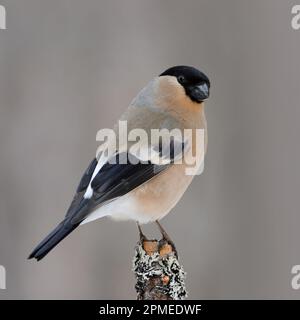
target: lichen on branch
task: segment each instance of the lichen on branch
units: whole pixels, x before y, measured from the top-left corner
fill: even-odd
[[[171,245],[164,240],[145,240],[138,243],[135,249],[135,253],[133,261],[133,268],[136,278],[136,283],[135,288],[137,292],[137,300],[182,300],[187,297],[187,293],[185,285],[185,280],[186,274],[179,262]]]

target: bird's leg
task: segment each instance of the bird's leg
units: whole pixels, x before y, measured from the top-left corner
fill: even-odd
[[[148,240],[147,238],[143,233],[140,225],[139,222],[135,222],[137,223],[137,228],[138,226],[140,241],[142,245],[144,241]]]
[[[158,226],[161,233],[163,237],[163,241],[164,240],[171,245],[172,248],[175,254],[176,258],[178,258],[178,254],[174,243],[169,236],[165,230],[159,222],[157,219],[156,221],[155,221]]]

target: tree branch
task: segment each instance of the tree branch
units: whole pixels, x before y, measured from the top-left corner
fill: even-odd
[[[137,292],[137,300],[181,300],[187,298],[187,292],[185,286],[185,280],[186,274],[181,266],[171,245],[164,240],[144,240],[139,242],[135,248],[135,253],[133,261],[133,270],[135,274],[136,280],[135,288]]]

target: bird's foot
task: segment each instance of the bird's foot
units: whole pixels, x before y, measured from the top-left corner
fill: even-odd
[[[143,242],[148,240],[147,238],[142,231],[140,224],[137,222],[137,225],[139,232],[140,243],[142,244],[145,243]]]
[[[176,247],[174,243],[171,239],[167,233],[161,225],[157,219],[156,221],[155,221],[158,226],[163,237],[162,241],[160,242],[160,246],[161,246],[167,243],[171,246],[174,253],[177,259],[178,259],[178,253]]]

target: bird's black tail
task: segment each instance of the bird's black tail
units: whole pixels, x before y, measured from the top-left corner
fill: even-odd
[[[61,241],[77,227],[78,227],[79,223],[74,225],[74,224],[69,223],[71,222],[65,220],[58,225],[39,245],[35,248],[28,258],[29,259],[35,258],[38,261],[42,259],[45,256]]]

